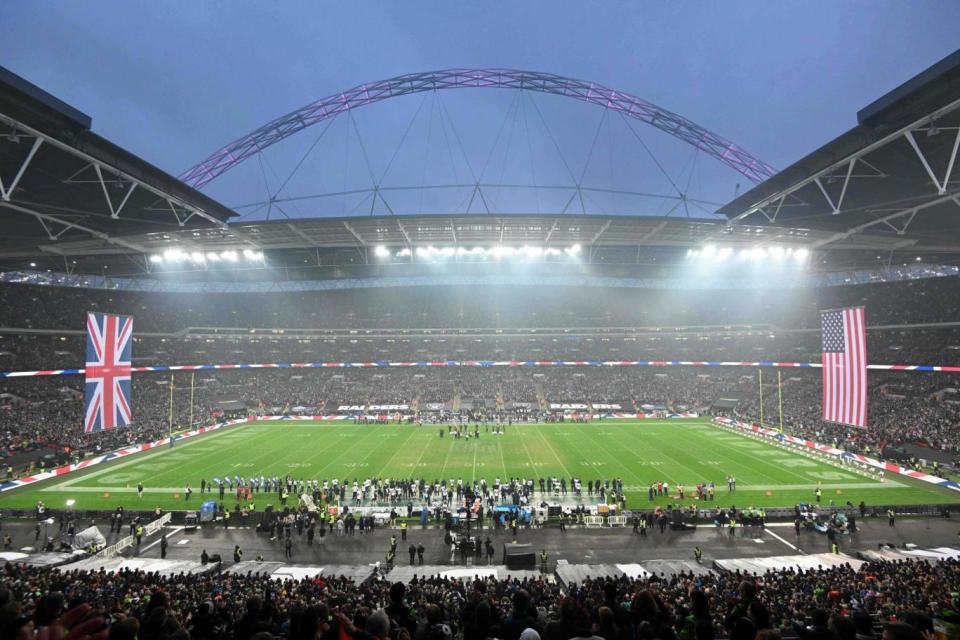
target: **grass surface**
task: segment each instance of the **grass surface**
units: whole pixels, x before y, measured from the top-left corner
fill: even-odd
[[[67,499],[75,499],[77,509],[111,509],[118,505],[149,510],[157,505],[170,510],[200,507],[200,478],[289,474],[302,479],[424,478],[429,482],[439,478],[487,479],[521,477],[577,476],[583,481],[621,477],[629,506],[640,508],[676,501],[665,496],[649,503],[646,488],[656,480],[685,485],[688,493],[699,482],[716,482],[716,500],[701,506],[791,506],[800,501],[812,502],[816,482],[822,482],[824,504],[864,501],[868,504],[960,503],[958,494],[891,475],[882,483],[833,465],[711,426],[707,419],[681,420],[604,421],[587,424],[512,425],[500,437],[482,431],[479,440],[437,436],[440,427],[400,425],[367,426],[293,421],[249,423],[178,443],[173,449],[154,450],[0,495],[0,508],[33,507],[38,499],[53,508],[62,508]],[[737,477],[737,491],[729,494],[724,480],[729,473]],[[276,495],[255,495],[258,509],[276,500]],[[187,482],[194,492],[189,506],[182,497]],[[138,481],[146,487],[142,501],[135,493]],[[231,507],[235,500],[228,492],[225,503]]]

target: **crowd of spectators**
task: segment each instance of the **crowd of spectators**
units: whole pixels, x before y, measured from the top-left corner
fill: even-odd
[[[544,577],[519,579],[416,577],[407,585],[374,578],[360,583],[345,577],[330,576],[279,581],[264,575],[184,574],[168,577],[127,569],[115,573],[57,570],[10,564],[4,568],[0,602],[0,631],[4,638],[82,638],[92,640],[267,640],[278,635],[293,640],[486,640],[574,640],[683,640],[808,638],[812,640],[900,640],[921,640],[932,637],[934,618],[953,620],[960,601],[960,565],[952,560],[935,563],[921,561],[869,562],[856,569],[849,567],[770,571],[757,576],[734,573],[655,575],[649,578],[589,579],[566,586]]]
[[[1,326],[40,329],[76,329],[78,312],[95,310],[133,315],[141,332],[176,332],[191,326],[253,328],[365,329],[370,328],[448,328],[698,326],[765,323],[787,329],[819,327],[818,310],[864,304],[870,325],[954,321],[960,278],[946,277],[905,282],[811,289],[701,290],[537,287],[447,287],[393,288],[234,295],[226,293],[181,294],[114,291],[22,285],[0,285],[0,322]]]

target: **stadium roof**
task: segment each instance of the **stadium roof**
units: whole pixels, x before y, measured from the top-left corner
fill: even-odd
[[[960,251],[960,131],[960,49],[857,113],[857,126],[719,209],[735,225],[746,223],[782,227],[804,227],[828,233],[813,241],[811,248],[832,248],[856,238],[885,238],[904,247],[927,244],[951,245]]]
[[[92,132],[90,117],[0,66],[0,207],[4,232],[0,241],[0,252],[10,255],[56,254],[58,246],[79,239],[90,239],[100,247],[110,247],[120,251],[142,251],[141,247],[124,237],[145,232],[202,226],[222,226],[235,213],[136,156]]]
[[[960,144],[960,51],[859,112],[860,125],[720,209],[730,220],[595,215],[483,214],[296,219],[226,224],[235,215],[231,210],[90,131],[91,118],[0,67],[0,202],[5,232],[0,240],[0,271],[46,270],[117,276],[149,276],[156,272],[149,258],[170,249],[201,253],[250,248],[268,253],[265,265],[244,265],[245,278],[327,278],[348,275],[339,268],[385,267],[373,254],[380,245],[393,251],[427,246],[450,247],[534,246],[563,248],[578,244],[584,248],[583,263],[623,273],[625,269],[656,269],[683,261],[687,249],[710,243],[736,248],[771,246],[822,249],[815,268],[826,271],[901,263],[923,255],[923,263],[957,263],[960,257],[960,170],[954,167]],[[224,271],[205,273],[204,267],[183,266],[184,277],[206,280],[238,277]]]
[[[707,239],[735,249],[775,245],[785,248],[804,248],[829,238],[829,231],[742,224],[727,228],[724,222],[681,218],[580,215],[551,216],[520,214],[516,215],[407,216],[301,219],[153,231],[123,237],[124,244],[115,245],[94,237],[38,245],[42,253],[0,249],[0,264],[8,269],[55,268],[68,257],[73,272],[82,273],[140,276],[156,271],[148,257],[161,255],[166,249],[207,252],[235,250],[251,243],[267,254],[267,266],[275,272],[260,277],[291,277],[294,268],[305,276],[314,267],[353,268],[419,262],[415,257],[385,262],[376,258],[377,247],[384,247],[394,252],[422,247],[535,247],[564,249],[579,245],[583,248],[582,265],[660,267],[682,262],[689,248],[701,246]],[[899,239],[864,234],[837,242],[828,268],[875,267],[877,258],[901,247]],[[205,271],[205,267],[181,266],[182,273]],[[930,246],[925,247],[928,252],[952,250],[952,246]],[[941,254],[929,253],[930,262],[941,261]],[[329,277],[314,269],[314,277]],[[207,273],[203,279],[217,276]]]

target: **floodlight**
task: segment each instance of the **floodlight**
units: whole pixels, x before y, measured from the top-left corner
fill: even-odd
[[[809,255],[809,250],[805,248],[798,248],[794,253],[794,257],[798,260],[806,260]]]
[[[580,253],[582,248],[580,244],[576,243],[569,248],[570,253],[574,254],[578,254]]]
[[[212,262],[216,262],[220,261],[221,258],[219,254],[215,252],[209,252],[205,255],[207,260]]]
[[[162,263],[164,259],[162,255],[156,254],[155,254],[150,256],[150,262],[155,263]]]
[[[231,250],[221,251],[221,258],[225,260],[230,262],[234,262],[238,261],[239,257],[236,251]]]
[[[390,251],[386,247],[382,245],[377,245],[374,251],[375,255],[380,258],[386,258],[390,256]]]

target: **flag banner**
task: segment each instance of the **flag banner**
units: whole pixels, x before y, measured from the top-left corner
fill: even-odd
[[[84,433],[92,433],[127,425],[132,421],[131,403],[132,317],[97,313],[87,313],[87,341],[86,345]]]
[[[863,427],[867,425],[867,376],[865,311],[863,307],[821,311],[823,400],[822,415],[824,421]]]

